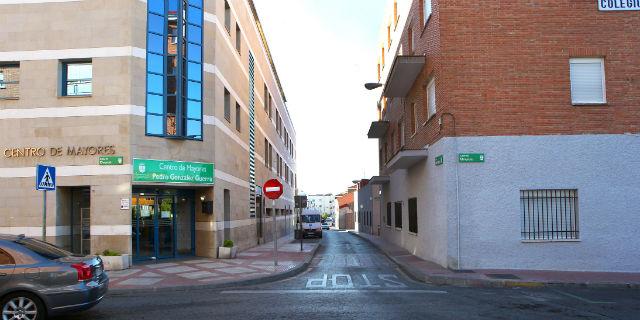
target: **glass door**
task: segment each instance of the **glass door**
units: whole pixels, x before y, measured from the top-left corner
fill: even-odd
[[[157,257],[162,258],[174,257],[175,252],[174,248],[175,242],[174,224],[175,208],[176,205],[175,200],[175,196],[158,196],[158,203],[157,226],[158,238],[157,236],[158,250]]]
[[[156,257],[155,233],[156,201],[156,196],[142,196],[134,195],[132,198],[132,238],[134,255],[138,258],[147,258]]]

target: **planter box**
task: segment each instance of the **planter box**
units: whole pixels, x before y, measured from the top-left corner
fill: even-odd
[[[121,270],[127,269],[131,267],[130,258],[130,254],[123,254],[120,256],[99,256],[103,261],[104,267],[106,271],[110,271]]]
[[[221,259],[231,259],[236,258],[237,252],[237,247],[235,246],[230,248],[226,247],[218,247],[218,258]]]

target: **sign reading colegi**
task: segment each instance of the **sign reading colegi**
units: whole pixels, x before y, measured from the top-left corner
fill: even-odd
[[[214,184],[214,163],[187,162],[166,160],[141,159],[133,158],[133,182],[151,182],[174,183],[209,184]]]
[[[640,0],[597,0],[600,11],[623,11],[640,10]]]

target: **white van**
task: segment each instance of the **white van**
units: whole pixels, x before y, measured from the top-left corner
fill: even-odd
[[[304,209],[301,216],[302,220],[303,236],[304,237],[311,235],[322,238],[321,212],[314,210],[310,210]]]

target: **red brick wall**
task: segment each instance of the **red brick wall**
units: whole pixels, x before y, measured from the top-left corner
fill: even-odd
[[[398,121],[403,118],[405,122],[405,149],[418,149],[443,137],[453,135],[453,117],[445,113],[454,114],[456,123],[456,134],[466,136],[587,134],[640,133],[640,24],[640,11],[600,12],[595,0],[552,1],[548,0],[490,1],[473,1],[433,0],[433,14],[424,30],[421,21],[421,0],[414,0],[407,28],[411,26],[416,40],[414,54],[427,54],[427,63],[407,98],[398,101],[399,107],[388,107],[384,118],[392,123],[386,139],[391,150],[391,136],[396,135]],[[595,106],[572,106],[569,73],[569,59],[574,57],[604,57],[607,104]],[[437,115],[428,120],[425,99],[427,81],[433,76],[436,80]],[[412,137],[409,107],[412,101],[419,105],[419,131]],[[388,161],[400,148],[393,142],[394,149],[389,151]],[[406,28],[402,39],[404,47],[409,47]],[[444,118],[442,128],[437,124],[440,117]]]

